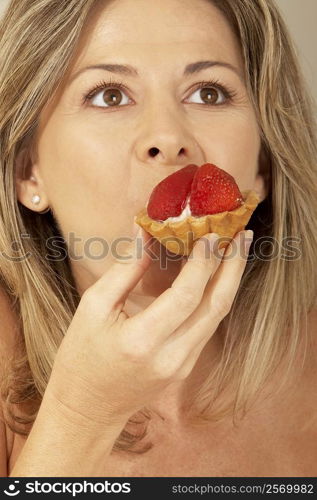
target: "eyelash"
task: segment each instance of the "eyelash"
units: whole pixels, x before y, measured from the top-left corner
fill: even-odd
[[[198,82],[193,88],[192,92],[194,92],[200,88],[209,87],[207,86],[213,87],[221,91],[226,99],[225,103],[218,104],[214,104],[214,106],[222,106],[232,101],[237,96],[237,92],[227,86],[223,85],[218,79],[213,79],[215,80],[210,80]],[[91,101],[99,91],[103,90],[116,88],[128,93],[128,90],[122,82],[111,80],[107,82],[103,80],[93,87],[88,93],[83,95],[82,102],[84,105]]]

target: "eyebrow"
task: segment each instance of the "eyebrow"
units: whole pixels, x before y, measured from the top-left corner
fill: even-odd
[[[132,66],[128,65],[114,64],[98,64],[83,68],[77,71],[70,79],[70,83],[80,75],[85,72],[89,70],[94,70],[99,69],[105,70],[110,72],[134,77],[139,76],[137,69]],[[220,67],[224,67],[233,71],[242,79],[240,71],[234,66],[229,63],[221,61],[216,61],[206,60],[204,61],[200,61],[193,63],[187,65],[184,70],[183,76],[188,76],[199,72],[205,69],[217,66]]]

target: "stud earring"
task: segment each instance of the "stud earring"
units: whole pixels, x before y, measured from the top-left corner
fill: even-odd
[[[41,199],[39,195],[34,195],[32,198],[32,203],[36,205],[38,205],[40,203]]]

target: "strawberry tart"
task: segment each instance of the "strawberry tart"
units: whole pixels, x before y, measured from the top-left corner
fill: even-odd
[[[235,180],[228,172],[210,163],[199,166],[191,164],[177,171],[163,179],[152,191],[146,207],[137,214],[135,221],[169,250],[174,254],[189,255],[193,247],[194,241],[209,233],[214,232],[225,238],[221,240],[219,247],[227,246],[236,233],[244,229],[260,200],[256,193],[250,189],[241,193]]]

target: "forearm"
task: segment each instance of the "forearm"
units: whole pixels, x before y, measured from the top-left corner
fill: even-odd
[[[35,422],[18,459],[9,477],[66,477],[103,476],[107,460],[116,439],[124,427],[125,422],[112,422],[109,418],[109,423],[101,425],[94,423],[64,406],[60,408],[48,391],[45,394]]]

